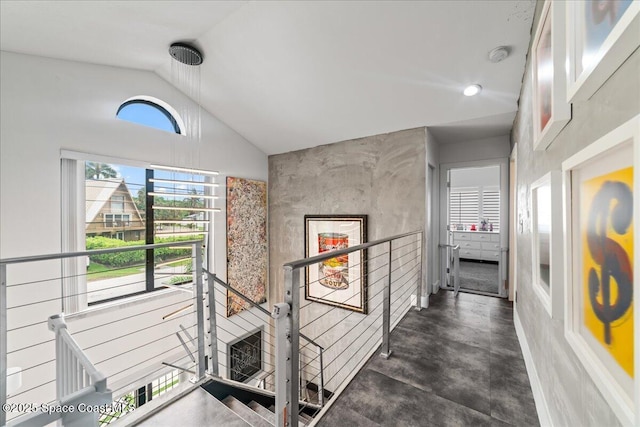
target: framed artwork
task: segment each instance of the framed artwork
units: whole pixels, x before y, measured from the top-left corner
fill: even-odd
[[[568,41],[567,98],[568,102],[583,101],[589,99],[598,89],[640,44],[640,2],[629,0],[590,0],[586,1],[566,1],[567,13],[567,33]]]
[[[227,193],[227,283],[258,304],[266,302],[267,264],[267,230],[266,221],[267,217],[266,186],[265,182],[241,178],[227,177],[226,183]],[[247,308],[248,304],[242,300],[233,292],[227,290],[227,316],[229,317]]]
[[[637,197],[640,179],[635,169],[640,162],[640,114],[563,162],[563,173],[565,193],[565,262],[567,291],[565,297],[565,337],[606,400],[624,425],[634,424],[638,406],[638,392],[634,393],[638,371],[638,355],[635,349],[634,331],[636,327],[635,307],[639,302],[637,270],[640,257],[633,255],[640,239],[634,231],[638,224],[640,203]]]
[[[347,255],[329,259],[306,268],[305,299],[347,309],[366,314],[367,310],[367,285],[366,250],[353,252]],[[312,257],[331,250],[342,249],[359,245],[367,241],[367,215],[305,215],[305,257]]]
[[[228,344],[227,349],[228,361],[227,359],[228,373],[228,378],[233,381],[246,382],[253,378],[263,370],[263,332],[261,328]]]
[[[562,232],[562,184],[560,171],[550,171],[531,185],[532,241],[533,288],[549,315],[554,318],[563,318],[563,272],[562,255],[563,251]]]
[[[532,48],[533,116],[534,130],[534,150],[544,150],[551,144],[558,134],[571,119],[571,105],[566,100],[566,82],[565,63],[566,59],[565,24],[566,4],[562,2],[547,0],[544,4],[542,14],[535,33]]]

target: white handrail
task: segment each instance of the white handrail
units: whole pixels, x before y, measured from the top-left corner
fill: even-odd
[[[98,393],[106,391],[106,377],[100,372],[94,366],[73,338],[68,332],[66,323],[62,314],[50,316],[48,322],[49,329],[55,333],[56,339],[56,375],[57,397],[60,400],[69,395],[92,385]]]

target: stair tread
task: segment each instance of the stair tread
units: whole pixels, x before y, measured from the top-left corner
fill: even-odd
[[[300,415],[299,420],[299,427],[304,427],[307,423],[313,419],[311,418],[307,419],[303,419]],[[271,413],[274,413],[275,415],[275,405],[271,405],[267,410]],[[252,402],[252,403],[256,403],[257,404],[256,402]]]
[[[264,418],[268,420],[275,420],[275,413],[258,403],[254,401],[251,401],[247,406]]]
[[[232,396],[228,396],[222,400],[222,404],[223,403],[251,425],[255,427],[270,427],[274,426],[274,424],[261,416],[239,400]]]
[[[189,425],[200,426],[209,426],[213,425],[229,427],[250,427],[250,423],[203,389],[199,387],[177,399],[171,401],[169,405],[141,421],[139,419],[131,424],[148,427],[165,426]],[[144,405],[141,409],[150,405],[157,400],[155,399],[150,403]],[[135,415],[135,410],[134,412],[128,415]]]

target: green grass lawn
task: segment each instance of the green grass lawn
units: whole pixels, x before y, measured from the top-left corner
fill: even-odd
[[[87,279],[89,282],[94,281],[111,278],[115,278],[144,272],[144,266],[136,266],[116,269],[109,267],[103,265],[95,262],[92,262],[87,269]]]

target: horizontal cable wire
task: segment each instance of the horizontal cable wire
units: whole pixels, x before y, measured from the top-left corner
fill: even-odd
[[[105,362],[121,356],[151,344],[157,342],[175,335],[178,331],[174,331],[174,332],[140,345],[136,347],[127,350],[123,352],[102,360],[93,364],[96,366]],[[196,327],[197,323],[190,326],[185,327],[185,329]],[[194,338],[197,338],[197,334]]]
[[[323,276],[316,280],[308,283],[309,285],[317,283],[321,280],[326,278],[326,276]],[[349,268],[353,268],[361,266],[362,263],[358,263],[349,267]],[[322,262],[318,262],[316,263],[306,267],[318,266]],[[365,265],[370,263],[371,259],[365,259],[364,262]],[[372,258],[373,259],[377,258],[383,255],[388,254],[388,252],[384,253]],[[308,285],[306,284],[303,285],[298,287],[301,289],[306,286]],[[371,272],[367,272],[364,276],[368,275]]]
[[[360,314],[352,311],[352,312],[348,314],[339,322],[335,323],[326,330],[316,337],[316,341],[318,339],[343,322],[349,317],[354,314]],[[382,305],[384,301],[382,300],[370,311],[373,312],[378,309]],[[372,297],[372,299],[384,291],[383,287],[379,292]],[[352,329],[346,332],[342,337],[338,338],[338,340],[343,338],[347,334],[351,332]],[[363,320],[367,318],[366,316],[358,323],[353,327],[358,326]],[[306,343],[301,349],[302,350],[306,348],[310,343]],[[332,343],[329,347],[325,348],[324,352],[333,345]],[[308,323],[305,327],[309,325]],[[325,314],[321,315],[322,316]]]
[[[53,359],[22,369],[21,370],[20,372],[16,372],[12,374],[7,374],[7,378],[13,375],[17,375],[46,364],[57,361],[55,360],[57,359]]]
[[[72,294],[68,295],[58,296],[54,298],[42,300],[25,304],[9,307],[8,306],[7,311],[12,309],[21,308],[34,305],[61,300],[63,299],[75,297],[83,295],[88,295],[93,293],[105,291],[138,284],[146,284],[146,280],[139,281],[131,282],[125,284],[114,286],[108,288],[100,289]],[[174,273],[159,273],[161,274],[154,275],[154,279],[158,278],[162,278],[172,276],[186,275],[188,274]],[[167,287],[166,285],[160,284],[156,287],[154,283],[154,289],[159,289],[163,287]]]
[[[356,351],[354,355],[362,349],[370,340],[377,332],[378,334],[380,328],[376,328],[370,336],[365,341]],[[346,350],[350,348],[348,345],[347,347],[328,363],[325,366],[327,367],[337,360]],[[333,376],[326,380],[326,383],[328,383],[343,369],[348,365],[345,363],[335,372]],[[374,323],[380,318],[382,317],[382,312],[374,321]],[[357,339],[364,335],[360,335]]]
[[[363,277],[367,277],[371,275],[374,272],[388,265],[388,263],[377,267],[373,270],[367,272]],[[300,310],[316,303],[315,301],[312,301],[300,307]],[[340,289],[336,289],[334,290],[333,290],[329,293],[323,296],[323,298],[325,298],[336,292],[340,291]],[[319,280],[309,283],[311,286],[311,284],[319,282]],[[350,297],[351,298],[361,293],[359,292]],[[372,286],[372,284],[369,284],[368,287]],[[377,283],[377,280],[376,282],[373,283]]]
[[[139,329],[123,335],[121,335],[110,340],[106,341],[84,348],[83,351],[87,351],[88,350],[105,344],[110,343],[123,338],[137,333],[142,332],[151,328],[164,325],[164,323],[158,323],[145,328]],[[188,312],[182,315],[172,318],[171,321],[180,318],[184,317],[188,315],[192,315],[196,312]]]
[[[407,286],[407,284],[411,284],[411,282],[413,278],[417,273],[417,271],[412,274],[412,276],[407,279],[407,281],[397,288],[398,290],[392,294],[395,296],[398,292],[402,295],[391,302],[391,305],[394,305],[400,298],[406,294],[406,292],[405,288],[407,288],[411,290],[416,289],[412,286]]]
[[[266,360],[262,360],[261,364],[262,363],[271,367],[273,368],[277,367],[275,365],[268,362]],[[222,351],[223,350],[218,350],[218,353],[225,355],[227,354]],[[273,356],[273,354],[267,352],[268,357],[269,356]]]
[[[242,329],[247,332],[254,332],[242,326],[233,320],[232,321],[230,317],[227,317],[226,320]],[[267,328],[261,330],[267,335],[275,339],[275,336],[269,332],[265,329]],[[225,308],[220,301],[214,301],[219,305],[223,307],[221,308]],[[270,323],[266,321],[258,317],[258,318],[261,322],[269,324]],[[215,322],[217,327],[222,327],[217,323],[219,322]],[[262,325],[256,325],[252,324],[252,326],[256,326],[258,327]],[[236,335],[237,334],[229,333],[232,335]]]
[[[391,271],[391,273],[393,273],[403,268],[407,267],[407,264],[401,264],[396,268]],[[416,257],[408,261],[410,262],[416,260],[420,259],[419,258],[417,255]],[[416,266],[412,266],[408,268],[412,268]]]
[[[406,265],[402,266],[395,270],[396,271],[404,267],[405,269],[406,267],[407,271],[403,273],[403,274],[396,278],[394,279],[396,280],[391,283],[396,283],[407,274],[419,266],[419,262],[411,266]]]
[[[223,327],[219,325],[217,325],[220,329],[226,332],[230,335],[235,337],[239,334],[235,334],[229,331]],[[275,345],[272,343],[265,341],[267,340],[262,340],[272,347],[275,348]],[[218,340],[224,344],[226,344],[227,343],[223,342],[219,337]],[[251,344],[248,345],[252,345],[250,346],[257,348],[259,347]],[[245,331],[250,332],[252,331],[245,330]]]
[[[352,315],[357,313],[355,311],[346,315],[345,318],[340,321],[335,323],[315,338],[318,339],[343,322]],[[328,347],[323,350],[326,351],[330,348],[337,343],[338,340],[343,338],[354,329],[352,328],[339,338],[332,344]],[[384,301],[380,301],[371,311],[372,313],[378,309],[382,305]],[[359,325],[367,317],[363,317],[354,327]],[[306,343],[305,346],[301,348],[302,351],[307,345]],[[383,288],[378,294],[384,290]]]
[[[327,351],[331,348],[350,333],[366,319],[366,317],[362,319],[356,324],[356,325],[344,334],[339,338],[334,341],[331,345],[326,348]],[[333,359],[329,363],[325,363],[325,366],[328,366],[340,356],[349,346],[346,346],[344,350],[341,352]],[[384,313],[385,312],[381,312],[371,323],[372,327],[377,321]],[[357,337],[356,340],[358,339]]]
[[[416,249],[409,251],[405,252],[407,253],[402,254],[397,257],[392,259],[392,262],[397,261],[407,256],[415,253],[417,248]],[[417,254],[416,256],[418,256]]]
[[[406,297],[407,293],[411,292],[413,290],[413,286],[409,286],[400,297],[397,298],[392,304],[392,305],[396,303],[396,302],[400,300],[404,297]],[[399,310],[403,308],[403,305],[400,305],[400,307],[395,309],[390,315],[390,317],[395,315],[398,311]]]
[[[216,326],[221,329],[223,331],[234,337],[238,337],[238,334],[232,332],[228,330],[220,325]],[[272,342],[268,342],[267,340],[264,340],[269,346],[275,348],[275,346]],[[250,332],[248,333],[255,332],[256,331],[251,331],[238,325],[237,326],[242,328],[246,332]],[[223,342],[219,337],[218,339],[221,343],[226,344],[228,343]],[[271,335],[269,336],[271,336],[275,339],[276,338]]]
[[[14,399],[19,396],[28,392],[39,388],[44,386],[55,382],[56,381],[55,377],[54,379],[38,385],[29,389],[23,391],[13,395],[9,397],[13,399]]]
[[[143,378],[138,378],[126,384],[125,384],[119,388],[112,391],[112,394],[119,394],[120,391],[127,388],[132,385],[135,384],[145,377],[141,377]],[[164,365],[159,368],[153,371],[152,371],[147,375],[144,376],[147,377],[156,372],[166,369],[171,368],[170,366],[166,366]],[[187,357],[189,357],[185,355],[169,363],[174,364]],[[187,368],[193,367],[197,367],[197,363],[192,363],[188,365],[187,364]]]
[[[301,329],[306,328],[321,318],[330,313],[334,310],[341,308],[339,307],[332,307],[332,308],[310,321],[304,325],[299,328]],[[374,295],[369,297],[371,299],[380,294],[384,289],[384,287]],[[371,286],[375,284],[384,279],[384,276],[377,281],[369,285]],[[350,312],[345,318],[345,319],[353,314],[356,314],[356,312]],[[360,314],[362,313],[357,313]],[[317,336],[316,339],[318,338]]]
[[[321,277],[320,277],[316,280],[308,283],[309,285],[317,283],[319,283],[321,279],[322,280],[326,278],[327,278],[327,276],[323,276]],[[358,263],[348,267],[350,268],[354,268],[358,267],[362,265],[362,263]],[[319,263],[313,264],[307,267],[318,266],[319,266],[320,262]],[[304,285],[299,287],[300,289],[306,286],[306,284]]]
[[[162,310],[172,306],[183,304],[188,302],[193,301],[194,297],[192,297],[185,300],[176,302],[163,306],[150,310],[143,312],[139,312],[129,316],[115,320],[110,322],[109,325],[129,319],[135,317],[150,313],[156,311]],[[89,331],[106,326],[104,324],[96,326],[77,331],[74,331],[70,334],[75,335]]]
[[[398,247],[393,247],[392,245],[392,252],[395,251],[397,251],[408,246],[416,244],[416,249],[418,249],[417,244],[418,246],[418,241],[413,241]]]
[[[53,342],[55,342],[55,338],[52,339],[34,344],[15,350],[13,350],[9,352],[7,352],[7,355],[17,352],[18,352],[34,347],[45,344]]]
[[[300,367],[300,371],[303,372],[305,369],[306,368],[310,365],[321,356],[319,354],[315,354],[317,355],[307,362],[304,366]],[[315,369],[319,369],[317,368],[312,366],[311,368]]]
[[[181,343],[176,346],[168,349],[139,363],[138,365],[141,365],[161,356],[164,354],[168,353],[168,352],[179,348],[183,348]],[[135,366],[130,366],[118,372],[117,372],[110,375],[112,377],[114,377],[123,373],[131,369],[133,369],[137,367]],[[185,356],[184,356],[177,360],[180,360],[185,357],[189,357],[185,353]],[[197,366],[197,362],[196,364],[193,366]],[[147,376],[149,375],[145,375],[145,377]]]
[[[48,320],[44,320],[46,321],[41,321],[25,325],[17,327],[7,330],[7,333],[10,332],[26,328],[37,325],[44,324],[48,324]]]
[[[257,314],[253,311],[249,310],[243,310],[245,311],[257,318],[260,322],[264,322],[269,323],[271,322],[267,322]],[[241,294],[241,292],[228,289],[227,290],[228,292],[232,292],[236,294]],[[250,306],[252,305],[250,304],[245,301],[242,302]],[[263,313],[265,316],[266,318],[266,314]],[[254,303],[257,304],[259,303]]]

